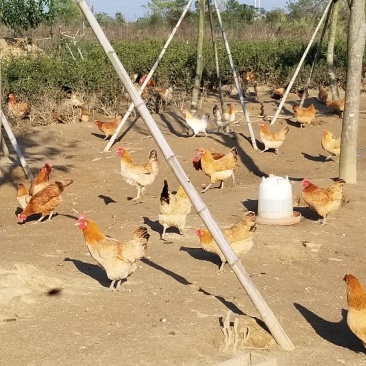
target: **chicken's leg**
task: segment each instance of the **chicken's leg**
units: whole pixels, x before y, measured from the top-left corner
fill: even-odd
[[[203,193],[204,193],[211,187],[212,183],[210,183],[205,189],[200,192]]]
[[[114,285],[116,281],[117,280],[112,280],[112,281],[108,289],[110,291],[115,291]]]
[[[165,237],[166,227],[164,224],[163,229],[163,231],[161,235],[161,240],[165,240]]]
[[[141,195],[142,189],[143,188],[137,187],[138,191],[138,193],[136,197],[131,200],[135,200],[134,201],[141,199]]]
[[[265,150],[258,151],[261,153],[262,153],[268,150],[268,148],[263,149]]]

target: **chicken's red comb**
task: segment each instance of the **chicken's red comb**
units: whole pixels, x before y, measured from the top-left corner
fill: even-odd
[[[78,219],[78,221],[85,220],[86,218],[86,217],[83,213]]]
[[[195,232],[199,237],[200,232],[201,234],[201,229],[200,228],[196,228],[195,231]]]
[[[200,161],[200,157],[196,156],[195,158],[194,156],[193,162],[196,163]]]

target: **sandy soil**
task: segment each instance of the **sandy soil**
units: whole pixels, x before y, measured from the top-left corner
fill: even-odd
[[[119,174],[119,160],[113,147],[110,153],[101,153],[106,143],[92,122],[38,127],[18,138],[28,163],[35,173],[47,160],[54,165],[51,179],[73,178],[75,183],[65,189],[63,202],[52,222],[17,224],[16,184],[20,181],[17,171],[5,159],[1,159],[0,216],[1,255],[0,262],[0,333],[3,346],[0,355],[0,363],[4,365],[214,365],[251,350],[265,358],[276,358],[280,366],[331,365],[345,364],[354,366],[364,364],[365,356],[361,343],[348,329],[344,319],[347,307],[345,285],[342,279],[345,273],[352,273],[366,284],[364,239],[365,235],[366,130],[365,115],[361,112],[358,147],[358,184],[344,186],[348,203],[331,216],[325,226],[318,225],[316,215],[307,207],[296,208],[304,217],[299,224],[288,226],[258,225],[253,248],[241,261],[295,347],[291,352],[284,351],[280,346],[265,344],[263,349],[245,348],[234,354],[231,347],[223,353],[222,321],[231,310],[231,319],[251,317],[259,320],[259,314],[228,265],[223,273],[218,274],[219,258],[201,249],[193,228],[204,225],[193,208],[187,220],[187,236],[183,237],[174,229],[168,229],[167,242],[160,241],[161,226],[157,221],[160,194],[164,178],[168,179],[171,189],[177,189],[177,181],[159,150],[160,172],[154,184],[149,187],[141,203],[136,204],[128,199],[136,195],[136,189],[124,182]],[[241,118],[230,134],[216,133],[211,120],[209,137],[189,138],[181,112],[168,111],[154,118],[198,191],[209,180],[202,172],[194,170],[191,162],[199,147],[225,152],[232,146],[238,147],[240,158],[236,176],[238,185],[233,188],[229,179],[223,190],[211,189],[201,196],[220,226],[226,227],[238,221],[246,210],[257,210],[258,191],[262,176],[272,174],[290,177],[294,198],[301,192],[301,179],[305,177],[322,186],[329,185],[338,174],[338,160],[327,161],[319,141],[324,128],[339,136],[342,122],[330,109],[317,101],[315,90],[306,101],[306,105],[314,103],[318,111],[314,126],[301,129],[291,116],[292,104],[299,101],[295,95],[286,102],[283,113],[289,118],[277,121],[274,130],[288,124],[290,130],[278,157],[271,151],[261,154],[251,146],[247,124]],[[151,236],[147,257],[139,262],[139,268],[121,287],[121,292],[107,292],[109,282],[104,272],[89,255],[81,233],[75,222],[81,212],[95,219],[106,234],[119,239],[128,239],[136,227],[142,224],[148,227]],[[123,129],[120,145],[130,149],[136,162],[144,163],[150,150],[157,146],[141,118],[130,118]],[[253,115],[261,110],[271,115],[278,104],[262,91],[257,102],[251,99],[247,106]],[[216,100],[212,96],[204,105],[204,111],[210,111]],[[58,295],[48,297],[47,292],[53,288],[63,289]],[[254,133],[258,139],[258,125],[253,123]],[[254,327],[249,326],[250,334],[255,334]]]

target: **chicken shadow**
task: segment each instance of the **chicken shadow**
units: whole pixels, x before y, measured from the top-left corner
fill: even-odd
[[[163,229],[161,224],[160,224],[158,220],[154,221],[150,219],[149,218],[144,216],[143,219],[143,223],[148,226],[149,226],[151,230],[159,234],[159,237],[161,234]]]
[[[320,216],[314,211],[309,207],[294,207],[294,210],[300,213],[302,217],[303,217],[308,220],[316,222],[317,221],[320,219],[322,219],[322,217]]]
[[[258,200],[247,199],[246,201],[242,201],[243,206],[249,211],[257,212],[258,208]]]
[[[118,203],[110,197],[108,196],[102,195],[98,195],[98,199],[99,198],[103,200],[105,205],[107,205],[111,203]]]
[[[100,139],[103,139],[104,141],[105,136],[104,134],[100,134],[92,132],[91,135],[92,135]],[[109,138],[107,139],[106,140],[106,141],[110,139]]]
[[[179,251],[183,251],[187,253],[193,258],[200,261],[204,260],[211,263],[216,264],[219,268],[221,264],[221,260],[220,260],[218,255],[214,253],[208,252],[201,248],[193,248],[189,247],[181,246]]]
[[[312,155],[302,152],[302,154],[307,160],[314,161],[320,161],[324,163],[331,162],[333,161],[331,160],[326,160],[326,156],[319,154],[318,156]]]
[[[104,270],[100,267],[97,265],[89,263],[86,263],[82,261],[76,259],[68,258],[68,257],[63,260],[66,262],[72,262],[79,271],[87,275],[97,281],[98,281],[101,286],[105,287],[109,287],[109,281]]]
[[[341,310],[342,319],[336,323],[328,321],[322,318],[308,309],[298,303],[294,303],[295,307],[305,319],[312,327],[319,336],[325,340],[333,344],[350,350],[356,352],[361,352],[366,353],[365,349],[362,344],[360,340],[354,335],[348,327],[346,318],[347,316],[347,311],[344,309]]]

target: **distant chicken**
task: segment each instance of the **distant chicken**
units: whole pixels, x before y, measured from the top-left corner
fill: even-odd
[[[159,96],[162,102],[166,103],[167,104],[172,100],[173,96],[173,87],[171,86],[167,88],[161,88],[158,90]]]
[[[196,117],[192,116],[191,112],[187,110],[182,110],[185,115],[185,120],[187,124],[193,131],[193,137],[194,137],[201,132],[205,133],[205,137],[207,137],[206,128],[207,130],[208,124],[209,114],[207,113],[205,114],[201,117]]]
[[[161,239],[165,240],[165,235],[166,229],[170,227],[174,227],[178,228],[181,235],[185,236],[185,227],[186,219],[187,215],[191,212],[192,205],[190,200],[182,186],[180,186],[175,194],[172,194],[169,190],[168,184],[167,180],[164,180],[164,185],[161,193],[160,200],[160,213],[158,217],[159,222],[163,227],[163,231],[161,237]]]
[[[77,224],[82,231],[90,254],[93,258],[106,272],[108,278],[112,281],[109,287],[109,291],[118,291],[122,281],[125,279],[137,269],[137,260],[146,255],[148,241],[150,236],[147,231],[147,227],[141,226],[134,230],[132,239],[125,241],[121,241],[108,237],[101,232],[96,222],[82,215],[77,219]]]
[[[334,110],[339,117],[340,118],[344,117],[343,116],[344,106],[345,99],[343,98],[344,99],[339,99],[334,101],[330,101],[326,102],[326,105],[334,109]]]
[[[84,105],[81,107],[80,114],[80,121],[85,122],[89,122],[90,118],[90,111],[88,106]]]
[[[56,181],[50,184],[46,187],[30,198],[29,202],[23,210],[18,216],[18,221],[23,222],[30,216],[36,214],[40,214],[43,216],[37,221],[42,221],[49,214],[49,221],[50,221],[55,210],[63,200],[61,195],[65,187],[73,183],[73,180],[67,179],[61,181]]]
[[[225,111],[222,116],[219,108],[216,104],[213,108],[213,119],[216,126],[218,127],[217,132],[219,132],[220,128],[222,128],[224,132],[229,132],[229,126],[235,121],[236,115],[235,109],[236,105],[235,103],[227,103]]]
[[[302,193],[302,197],[306,204],[312,209],[320,216],[322,217],[322,224],[325,225],[327,216],[341,207],[343,199],[343,186],[346,182],[342,179],[340,179],[329,186],[325,188],[319,187],[312,183],[308,179],[304,179],[302,182],[303,189]]]
[[[328,98],[328,94],[325,87],[323,85],[319,85],[319,89],[318,96],[319,101],[325,104],[326,103]]]
[[[246,94],[246,92],[249,86],[253,86],[254,92],[254,93],[257,97],[258,93],[257,86],[257,78],[254,72],[250,70],[249,71],[245,71],[241,73],[240,72],[240,77],[243,81],[244,89],[244,94]]]
[[[253,246],[253,237],[256,230],[256,216],[254,212],[248,211],[243,216],[242,220],[232,226],[228,229],[223,230],[223,233],[227,241],[235,253],[239,258],[248,252]],[[226,262],[226,258],[208,230],[197,228],[195,231],[199,238],[203,249],[208,252],[216,253],[221,258],[221,265],[219,271],[222,271]]]
[[[21,208],[24,209],[28,203],[31,198],[30,194],[29,196],[29,191],[23,183],[19,183],[18,185],[17,196],[17,200]]]
[[[45,163],[44,167],[41,168],[39,172],[31,183],[29,190],[29,195],[33,196],[44,188],[48,186],[49,184],[49,176],[52,170],[52,165],[49,163]]]
[[[19,103],[16,96],[12,93],[8,95],[8,108],[11,113],[14,117],[22,119],[28,117],[31,109],[30,104],[27,102],[23,102]]]
[[[341,138],[337,138],[332,135],[330,131],[324,130],[323,135],[321,140],[321,144],[324,150],[331,154],[331,155],[327,156],[325,160],[328,160],[332,158],[332,156],[339,156],[340,154]]]
[[[233,185],[236,185],[234,172],[237,166],[238,152],[236,147],[232,147],[226,155],[219,159],[215,160],[210,151],[200,148],[198,153],[200,157],[201,168],[204,174],[210,177],[210,184],[203,190],[200,192],[202,193],[206,192],[212,185],[218,181],[221,183],[219,188],[223,188],[224,184],[224,180],[231,176],[233,180]]]
[[[305,124],[310,125],[311,125],[312,120],[315,118],[316,114],[316,110],[313,104],[309,104],[311,105],[307,108],[301,108],[297,106],[293,106],[294,114],[294,116],[301,125],[303,128]]]
[[[287,83],[284,87],[276,88],[273,89],[271,98],[274,99],[281,100],[284,95],[289,85],[289,83]]]
[[[350,329],[361,341],[364,347],[366,348],[366,293],[365,289],[361,283],[356,277],[351,274],[346,274],[343,279],[347,286],[347,300],[348,306],[347,319],[347,323]]]
[[[305,92],[306,89],[306,97],[304,98],[308,98],[309,95],[308,90],[307,88],[302,88],[304,89],[297,89],[295,93],[300,99],[302,98]]]
[[[118,113],[113,121],[105,121],[95,120],[94,123],[98,128],[101,132],[103,132],[105,136],[104,140],[105,140],[113,135],[117,129],[117,128],[121,122],[122,118],[122,114]]]
[[[284,127],[279,131],[274,133],[269,130],[269,126],[262,121],[259,122],[260,128],[260,139],[262,143],[263,143],[265,147],[264,150],[260,151],[262,153],[267,150],[270,149],[274,149],[276,154],[278,155],[278,149],[283,143],[289,130],[289,127]]]
[[[117,155],[121,157],[121,174],[123,178],[127,183],[136,187],[138,191],[137,196],[132,200],[136,200],[140,199],[142,194],[144,194],[146,187],[153,183],[159,171],[159,163],[157,157],[157,150],[151,150],[148,158],[148,162],[142,165],[134,163],[129,152],[121,147],[117,147]]]

